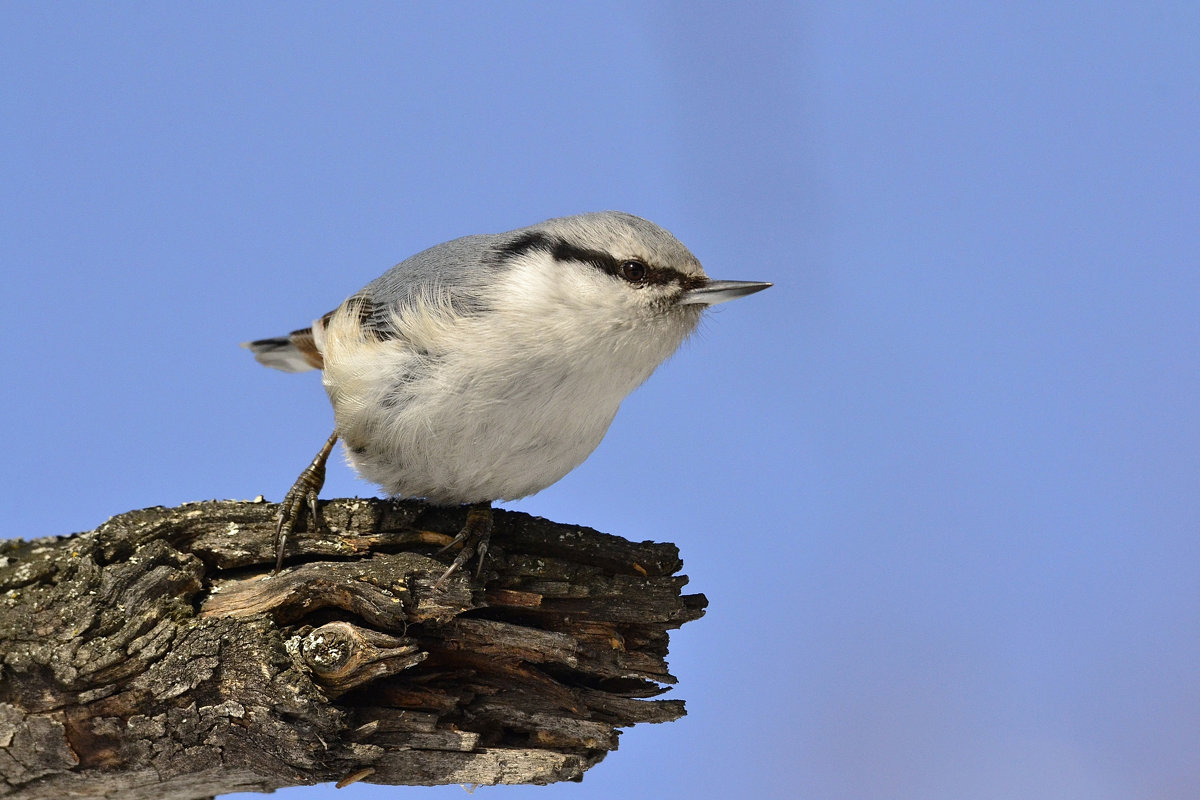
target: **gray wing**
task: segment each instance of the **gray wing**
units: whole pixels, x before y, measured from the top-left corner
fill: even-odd
[[[501,256],[511,234],[484,234],[464,237],[440,244],[418,253],[394,266],[354,296],[362,301],[363,325],[385,338],[391,332],[392,314],[412,304],[419,297],[444,296],[456,311],[463,314],[474,314],[486,310],[480,295],[503,267]]]
[[[437,245],[419,253],[394,266],[345,302],[355,304],[364,328],[379,340],[397,337],[398,333],[393,326],[393,315],[423,296],[438,295],[447,298],[454,309],[460,314],[476,314],[487,310],[481,298],[482,291],[503,267],[504,260],[520,230],[508,233],[468,236]],[[323,358],[315,343],[314,331],[312,327],[294,331],[287,336],[242,343],[263,365],[290,372],[323,368]],[[313,324],[322,328],[334,313],[330,311]]]

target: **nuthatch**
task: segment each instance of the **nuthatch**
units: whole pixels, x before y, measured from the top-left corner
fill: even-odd
[[[771,283],[709,280],[695,256],[669,232],[649,221],[627,213],[611,211],[558,218],[505,233],[468,236],[434,246],[398,264],[305,329],[245,344],[262,364],[289,372],[320,369],[335,416],[335,431],[286,496],[277,519],[275,543],[279,571],[287,538],[306,502],[314,520],[327,457],[340,437],[349,462],[361,477],[380,485],[387,493],[446,505],[471,504],[466,525],[451,544],[465,545],[438,584],[477,553],[481,567],[491,533],[491,502],[521,498],[552,485],[583,461],[599,444],[623,399],[673,353],[698,324],[704,308],[765,289]]]

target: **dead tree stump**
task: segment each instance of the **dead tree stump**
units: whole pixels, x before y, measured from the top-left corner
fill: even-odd
[[[0,797],[11,798],[111,797],[169,800],[334,781],[399,785],[533,783],[575,780],[617,746],[618,727],[677,719],[685,713],[682,700],[650,700],[675,681],[667,669],[668,631],[704,614],[705,597],[685,594],[678,549],[673,544],[638,542],[510,512],[496,511],[493,543],[480,580],[458,573],[434,591],[449,555],[432,557],[462,525],[464,511],[402,501],[348,499],[323,502],[320,525],[302,521],[281,574],[270,576],[274,505],[262,502],[208,502],[122,513],[91,532],[66,537],[0,541]]]

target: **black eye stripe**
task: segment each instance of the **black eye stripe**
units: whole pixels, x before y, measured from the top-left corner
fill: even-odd
[[[536,250],[548,251],[558,262],[573,261],[588,264],[612,276],[620,278],[622,266],[632,259],[618,259],[605,252],[576,246],[560,238],[555,238],[539,232],[524,233],[498,250],[502,258],[511,258]],[[688,275],[669,268],[658,267],[633,258],[646,266],[645,276],[639,283],[643,285],[660,285],[678,283],[684,290],[703,286],[708,280],[699,276]]]
[[[518,237],[497,249],[497,254],[501,260],[506,260],[523,255],[533,250],[551,250],[551,241],[545,234],[534,232],[529,232]]]

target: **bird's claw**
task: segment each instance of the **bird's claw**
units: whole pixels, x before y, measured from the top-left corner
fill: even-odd
[[[438,589],[454,573],[468,563],[473,556],[477,557],[478,561],[475,573],[477,579],[481,573],[483,564],[488,549],[493,528],[493,518],[490,503],[482,503],[470,506],[464,526],[452,540],[437,552],[442,553],[458,544],[462,544],[462,548],[448,568],[433,584],[433,589]]]
[[[275,573],[279,572],[282,566],[286,542],[291,536],[300,517],[303,507],[307,504],[310,514],[310,521],[314,527],[318,519],[318,496],[321,485],[314,482],[306,470],[291,488],[280,505],[276,518],[274,545],[276,554]]]
[[[336,431],[329,438],[308,467],[303,470],[282,501],[276,516],[274,543],[276,558],[274,573],[278,573],[282,567],[287,539],[291,536],[304,506],[307,505],[310,513],[310,523],[314,529],[318,520],[318,497],[325,479],[325,471],[327,459],[338,437]]]

